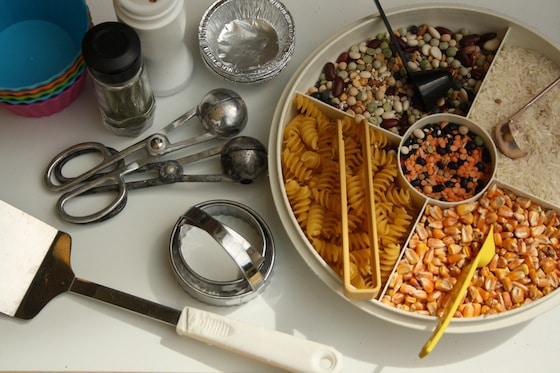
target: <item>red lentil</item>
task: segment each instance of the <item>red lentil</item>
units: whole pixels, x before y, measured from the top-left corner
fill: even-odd
[[[422,193],[431,198],[442,201],[453,202],[461,201],[469,198],[480,192],[489,181],[492,173],[491,157],[481,137],[471,132],[465,126],[450,122],[441,122],[428,125],[421,129],[417,129],[405,142],[401,150],[401,157],[400,161],[403,173],[412,186]]]

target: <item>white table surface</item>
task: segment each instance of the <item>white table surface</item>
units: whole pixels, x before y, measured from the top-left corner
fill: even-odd
[[[560,346],[560,308],[556,308],[525,324],[487,333],[444,336],[436,349],[424,360],[416,356],[430,333],[409,330],[380,320],[358,309],[334,293],[310,271],[288,239],[276,214],[267,179],[250,186],[231,184],[197,185],[191,183],[132,192],[127,206],[120,215],[103,223],[81,226],[65,223],[55,215],[54,206],[58,196],[46,190],[42,183],[42,172],[52,156],[68,146],[83,141],[99,141],[120,149],[132,143],[132,139],[116,137],[102,127],[92,88],[89,84],[76,101],[61,113],[41,119],[25,118],[0,110],[0,198],[72,235],[73,239],[72,265],[78,276],[174,307],[193,306],[266,327],[334,346],[344,355],[345,372],[400,372],[414,369],[419,372],[492,372],[557,371]],[[277,371],[265,365],[175,334],[173,327],[68,293],[55,299],[33,320],[25,322],[0,315],[0,370],[241,372]],[[215,198],[227,198],[244,203],[258,211],[272,228],[277,247],[277,258],[271,283],[261,296],[244,305],[227,308],[212,307],[197,302],[184,293],[175,282],[167,258],[167,247],[171,228],[179,216],[194,204]],[[236,86],[225,83],[206,70],[198,54],[196,32],[200,18],[212,0],[188,1],[188,41],[195,57],[194,77],[187,88],[171,97],[158,98],[154,132],[194,105],[212,88],[227,87],[236,90],[247,102],[250,118],[244,134],[255,136],[267,145],[272,115],[284,86],[310,51],[342,28],[376,9],[372,1],[284,0],[295,18],[297,37],[296,51],[286,70],[274,80],[257,86]],[[510,16],[525,23],[560,45],[560,3],[556,0],[514,1],[472,0],[466,3]],[[115,19],[111,0],[89,0],[94,24]],[[384,1],[387,9],[418,2]]]

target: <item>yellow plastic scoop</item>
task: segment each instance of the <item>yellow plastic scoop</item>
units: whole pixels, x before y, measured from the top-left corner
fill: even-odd
[[[364,288],[358,288],[353,285],[351,279],[351,269],[349,228],[348,209],[348,189],[346,183],[347,177],[345,155],[345,144],[342,120],[338,121],[338,134],[341,200],[342,245],[343,270],[344,293],[349,299],[360,300],[364,300],[373,299],[379,292],[381,285],[381,281],[379,257],[379,249],[377,229],[375,221],[375,206],[373,184],[372,156],[370,135],[368,122],[364,121],[359,125],[362,136],[362,151],[365,167],[364,201],[366,208],[368,234],[370,245],[370,260],[371,272],[370,287]]]
[[[491,226],[487,236],[478,254],[467,266],[463,268],[462,272],[451,294],[451,300],[448,304],[433,334],[423,347],[419,355],[422,358],[428,355],[434,349],[454,315],[464,296],[466,290],[470,283],[476,269],[486,266],[492,259],[495,254],[495,246],[493,234],[493,226]]]

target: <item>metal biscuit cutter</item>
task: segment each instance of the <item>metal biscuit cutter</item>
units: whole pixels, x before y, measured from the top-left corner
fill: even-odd
[[[212,200],[195,205],[179,218],[173,229],[169,249],[171,264],[177,280],[183,289],[194,298],[205,303],[218,306],[225,306],[238,305],[246,302],[262,292],[268,283],[273,267],[275,256],[275,248],[272,234],[264,221],[255,211],[240,203],[226,200]],[[190,249],[189,241],[189,232],[194,229],[200,229],[207,232],[229,256],[238,268],[240,273],[238,278],[231,280],[218,280],[209,278],[196,272],[185,256],[185,251]],[[259,242],[250,242],[232,226],[225,223],[220,217],[235,217],[253,230]]]

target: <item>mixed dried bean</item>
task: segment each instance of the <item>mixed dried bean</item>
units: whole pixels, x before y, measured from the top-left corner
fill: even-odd
[[[493,184],[477,202],[460,204],[453,208],[442,209],[433,205],[427,206],[389,282],[388,289],[380,301],[396,308],[439,317],[449,299],[449,294],[466,262],[475,256],[487,233],[490,225],[494,226],[494,237],[496,245],[496,254],[488,265],[477,270],[455,317],[471,317],[498,313],[513,309],[534,301],[554,291],[560,284],[560,219],[554,210],[544,208],[530,199],[516,195],[510,191]]]
[[[466,200],[481,192],[491,179],[493,168],[492,159],[482,137],[470,131],[467,126],[445,121],[426,125],[422,128],[416,128],[409,137],[404,140],[400,148],[400,165],[404,176],[413,187],[428,197],[438,200],[449,202],[456,202]]]
[[[351,46],[348,50],[341,53],[336,61],[326,63],[316,84],[308,89],[308,94],[353,115],[360,121],[365,118],[371,123],[401,134],[418,119],[428,113],[421,112],[421,106],[414,95],[414,89],[407,83],[406,74],[402,61],[393,54],[387,32],[383,32],[370,39]],[[464,29],[455,32],[445,27],[434,27],[424,24],[400,29],[394,31],[401,47],[408,57],[407,66],[412,71],[426,70],[441,68],[448,69],[456,80],[457,89],[451,91],[439,101],[437,111],[466,115],[501,42],[496,33],[476,34]]]

